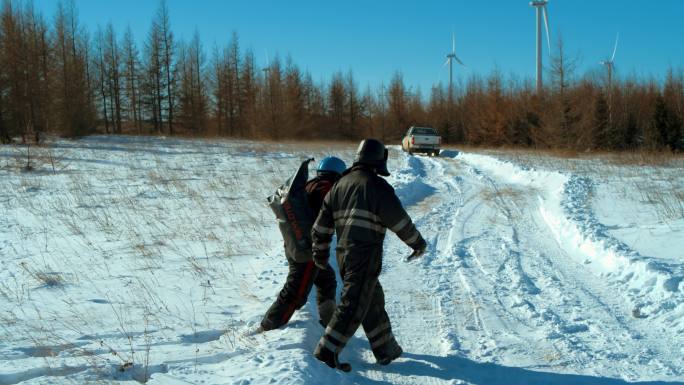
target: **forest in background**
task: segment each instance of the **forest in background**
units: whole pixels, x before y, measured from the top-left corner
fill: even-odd
[[[580,76],[576,72],[578,59],[565,54],[561,38],[556,42],[543,91],[537,94],[532,79],[514,79],[495,71],[486,76],[474,75],[450,89],[445,84],[434,85],[427,94],[409,84],[398,71],[378,87],[359,87],[352,70],[336,72],[326,81],[316,81],[308,71],[303,71],[290,56],[273,58],[265,69],[256,65],[254,51],[241,47],[237,31],[221,46],[205,48],[197,31],[189,42],[175,38],[167,5],[162,0],[140,47],[129,28],[118,32],[112,24],[90,32],[80,23],[74,0],[61,1],[49,20],[34,8],[32,1],[3,0],[0,15],[0,140],[6,144],[19,137],[23,141],[39,141],[48,134],[76,137],[97,133],[149,135],[218,136],[258,139],[311,139],[355,140],[372,136],[396,144],[410,125],[434,126],[448,143],[487,146],[508,146],[550,149],[593,150],[684,150],[684,72],[672,69],[662,78],[614,77],[609,83],[607,74],[596,72]]]

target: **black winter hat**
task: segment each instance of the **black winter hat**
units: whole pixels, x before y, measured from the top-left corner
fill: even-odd
[[[381,141],[374,139],[364,139],[360,144],[357,150],[356,157],[354,161],[354,165],[359,164],[367,165],[375,168],[378,174],[384,176],[389,176],[390,174],[387,168],[388,151]]]

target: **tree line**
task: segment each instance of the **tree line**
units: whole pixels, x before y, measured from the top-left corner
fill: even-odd
[[[576,75],[577,59],[565,55],[560,38],[547,72],[551,79],[540,94],[536,92],[531,80],[506,77],[497,70],[485,76],[474,75],[456,85],[434,85],[425,96],[420,89],[407,85],[400,71],[376,88],[360,88],[351,71],[333,73],[328,81],[315,81],[309,71],[302,71],[291,57],[275,57],[264,67],[257,66],[254,51],[240,47],[238,34],[234,32],[225,45],[205,48],[197,31],[188,42],[174,36],[167,4],[162,0],[140,47],[129,28],[119,34],[111,23],[91,33],[79,22],[74,0],[60,1],[50,22],[34,8],[32,1],[3,0],[0,15],[0,139],[7,144],[14,138],[39,141],[49,132],[73,138],[94,133],[119,134],[219,136],[266,139],[296,138],[354,140],[369,136],[396,143],[410,125],[434,126],[447,142],[475,145],[594,150],[619,150],[638,149],[679,151],[684,149],[684,75],[672,69],[663,79],[630,77],[609,81],[601,70],[580,76]]]

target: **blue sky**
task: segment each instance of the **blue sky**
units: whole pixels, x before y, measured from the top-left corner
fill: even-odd
[[[359,87],[377,86],[382,82],[388,83],[395,71],[400,69],[408,86],[419,86],[425,96],[434,83],[448,81],[448,69],[442,66],[451,47],[451,32],[455,33],[457,54],[468,67],[455,67],[455,77],[462,79],[474,73],[485,75],[496,69],[504,74],[521,79],[534,77],[535,49],[535,11],[525,0],[453,1],[402,1],[368,0],[320,1],[167,0],[173,29],[177,36],[189,40],[197,27],[208,55],[214,43],[222,45],[229,40],[232,30],[238,33],[242,48],[252,48],[260,65],[265,65],[267,52],[272,57],[278,52],[282,58],[289,54],[300,67],[310,71],[316,80],[328,80],[335,71],[352,69]],[[620,41],[615,61],[618,76],[633,75],[662,78],[670,67],[684,70],[684,0],[610,0],[600,1],[578,0],[550,0],[548,7],[552,44],[562,35],[567,55],[578,58],[577,75],[602,70],[598,62],[612,53],[616,33],[620,32]],[[119,34],[130,24],[138,40],[144,39],[159,4],[158,0],[76,0],[81,22],[93,31],[111,21]],[[36,7],[51,19],[54,13],[56,0],[35,0]]]

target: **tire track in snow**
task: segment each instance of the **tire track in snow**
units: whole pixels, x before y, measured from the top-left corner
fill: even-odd
[[[442,205],[434,210],[442,214],[432,218],[426,218],[426,222],[437,221],[437,238],[435,256],[425,264],[430,273],[428,279],[440,282],[432,292],[440,299],[442,315],[441,332],[443,339],[443,354],[466,353],[473,356],[489,359],[498,346],[494,335],[509,329],[507,320],[491,310],[491,289],[497,281],[496,270],[488,271],[481,259],[486,258],[487,250],[477,250],[483,245],[488,245],[494,233],[478,225],[482,222],[480,218],[487,202],[477,197],[481,187],[471,177],[477,179],[481,177],[475,169],[460,170],[464,176],[453,177],[444,173],[444,166],[450,162],[446,160],[434,160],[429,158],[425,161],[435,164],[434,168],[441,171],[431,178],[437,186],[441,183]],[[452,271],[456,273],[450,280],[443,276]],[[504,209],[504,217],[509,218],[512,214]],[[510,332],[509,338],[517,339]],[[454,173],[453,164],[449,172]],[[464,183],[463,177],[470,178]],[[448,234],[445,238],[443,232]]]
[[[431,222],[435,222],[438,229],[434,244],[435,253],[425,257],[424,267],[439,270],[443,272],[455,271],[457,276],[451,279],[446,275],[427,277],[433,289],[432,295],[436,297],[439,306],[437,315],[439,331],[441,338],[441,355],[447,355],[459,351],[461,344],[458,337],[463,335],[462,331],[455,334],[455,330],[463,331],[469,328],[476,330],[483,328],[476,299],[466,277],[463,275],[461,267],[464,262],[464,258],[467,253],[467,247],[472,238],[463,239],[463,229],[457,234],[459,218],[463,209],[469,209],[464,206],[462,179],[458,177],[454,178],[447,176],[442,164],[428,159],[425,163],[430,163],[435,172],[431,179],[435,184],[440,185],[443,202],[432,211],[440,214],[433,218],[425,218],[420,220],[419,225],[427,225]],[[454,305],[461,305],[469,310],[464,317],[457,317],[453,312]],[[463,293],[457,293],[454,279],[457,279],[463,289]],[[474,211],[466,211],[466,216],[472,216]],[[467,302],[458,298],[467,296]],[[460,321],[471,322],[470,326]],[[446,231],[446,240],[443,235]],[[411,158],[418,160],[416,156]]]
[[[466,227],[462,217],[469,218],[474,216],[481,204],[474,200],[464,201],[465,191],[470,189],[459,176],[449,175],[453,170],[445,171],[445,163],[427,158],[412,157],[410,162],[420,161],[428,172],[424,180],[438,191],[439,200],[434,201],[435,206],[422,216],[414,217],[418,226],[429,241],[431,250],[421,261],[421,274],[431,297],[436,298],[437,307],[435,316],[438,333],[428,336],[431,346],[440,346],[439,355],[459,354],[463,349],[480,351],[479,355],[487,355],[493,340],[481,313],[477,285],[464,272],[471,264],[469,244],[481,238],[483,234],[474,234],[466,236]],[[477,346],[464,348],[462,344],[464,335],[477,333]]]
[[[482,357],[497,359],[495,352],[501,349],[498,345],[497,340],[505,344],[513,344],[520,343],[521,338],[511,323],[510,314],[502,304],[501,293],[507,294],[510,288],[519,289],[519,282],[530,282],[529,278],[521,271],[519,262],[512,264],[517,270],[508,266],[509,262],[519,258],[520,252],[511,249],[518,243],[517,229],[511,223],[515,212],[519,211],[518,207],[509,207],[503,199],[500,191],[485,175],[475,168],[466,167],[467,174],[470,178],[469,182],[478,187],[470,198],[477,202],[477,210],[473,210],[478,216],[463,222],[462,228],[468,225],[475,228],[487,228],[477,240],[469,247],[469,251],[466,255],[478,269],[467,271],[471,273],[480,271],[478,276],[470,279],[477,284],[476,292],[488,315],[487,322],[491,325],[487,334],[494,342],[490,343],[491,347]],[[492,190],[494,194],[482,194],[488,189]],[[506,223],[502,228],[496,224],[501,222]],[[497,255],[500,260],[496,263],[492,263]],[[462,231],[462,237],[468,236]],[[460,275],[465,276],[462,270]]]
[[[414,216],[416,224],[430,244],[428,252],[420,261],[418,271],[426,284],[427,296],[434,299],[434,328],[426,333],[427,340],[430,345],[439,347],[438,354],[444,356],[458,352],[461,346],[459,329],[464,329],[461,317],[456,317],[453,310],[456,306],[469,304],[473,324],[481,325],[476,307],[471,305],[476,303],[468,291],[467,282],[461,287],[454,285],[456,279],[465,280],[458,271],[459,259],[454,257],[453,249],[459,236],[456,225],[464,207],[462,179],[446,174],[443,163],[433,161],[429,158],[408,156],[409,161],[415,164],[421,164],[421,168],[430,171],[423,175],[425,182],[433,187],[437,192],[439,199],[431,203],[434,207],[428,207],[429,211],[427,215]],[[467,301],[458,300],[464,291],[471,300]],[[434,269],[441,270],[443,274],[433,275]],[[452,271],[457,271],[457,277],[450,275]]]

